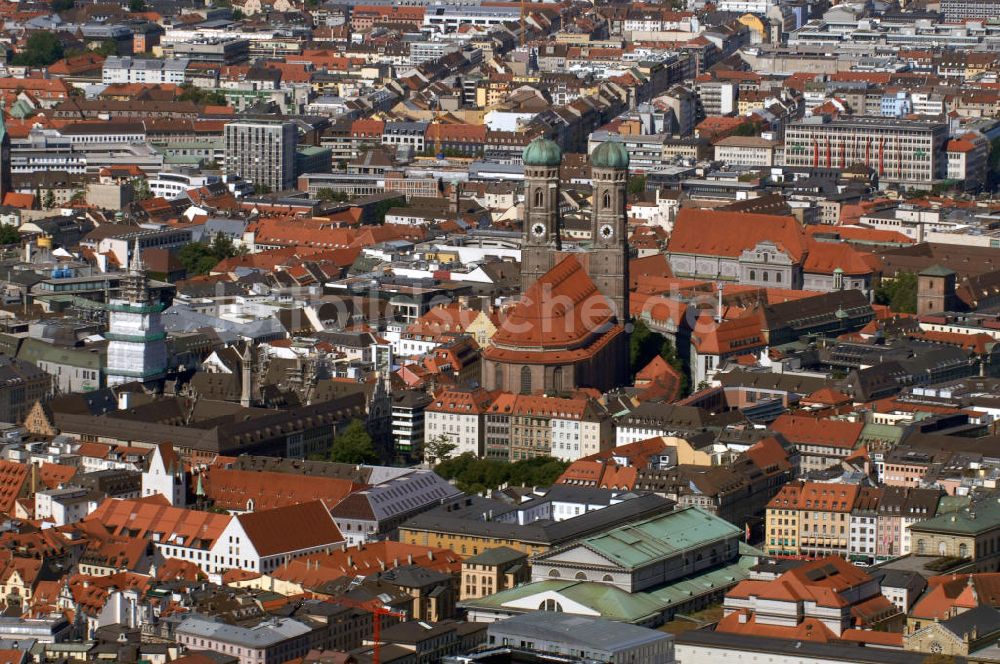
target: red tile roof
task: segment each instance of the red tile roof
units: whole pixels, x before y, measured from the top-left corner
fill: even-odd
[[[206,497],[218,508],[234,511],[244,511],[249,509],[248,504],[252,499],[254,512],[319,500],[331,507],[354,491],[364,487],[346,479],[295,475],[287,473],[231,469],[211,467],[198,476]]]
[[[751,249],[759,243],[767,241],[774,242],[795,261],[801,260],[807,252],[804,231],[796,218],[773,215],[716,211],[685,208],[678,213],[667,249],[672,253],[678,253],[715,256],[738,257],[743,250]]]
[[[784,414],[772,423],[771,430],[782,435],[791,442],[798,444],[809,444],[852,449],[856,446],[865,423],[839,420],[823,419],[799,415]]]
[[[585,344],[597,330],[613,321],[613,312],[610,304],[600,293],[575,256],[569,255],[544,275],[524,293],[520,302],[509,310],[493,339],[495,345],[511,347],[528,347],[540,349],[573,349]]]
[[[295,551],[336,544],[344,540],[329,511],[319,500],[311,502],[298,504],[275,509],[239,515],[237,518],[253,545],[258,555],[267,556],[284,552]]]
[[[4,460],[0,460],[0,513],[12,515],[14,511],[16,501],[22,494],[25,484],[29,477],[28,466],[24,464]]]
[[[872,253],[861,251],[844,242],[836,242],[816,241],[810,239],[807,244],[808,248],[808,254],[803,266],[803,271],[807,273],[831,275],[839,268],[848,276],[862,276],[874,274],[880,267],[880,262]]]

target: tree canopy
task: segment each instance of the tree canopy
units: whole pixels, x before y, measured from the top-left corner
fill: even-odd
[[[8,224],[0,224],[0,245],[20,244],[21,240],[21,236],[16,227]]]
[[[242,254],[244,250],[236,248],[232,240],[218,232],[210,244],[196,243],[190,243],[186,245],[178,252],[177,256],[189,276],[207,274],[221,261]]]
[[[458,488],[466,493],[476,493],[497,488],[504,484],[530,486],[548,486],[554,483],[570,464],[551,457],[540,457],[511,463],[499,460],[479,458],[471,453],[467,453],[445,461],[435,466],[435,471],[442,477],[449,480],[454,479]]]
[[[363,463],[375,463],[379,460],[374,448],[373,440],[361,420],[353,419],[341,435],[335,438],[329,454],[328,460],[334,462],[358,464]]]
[[[883,280],[875,291],[875,301],[879,304],[888,305],[892,311],[899,313],[916,313],[917,307],[917,293],[918,279],[916,274],[911,272],[898,272],[893,280]]]
[[[55,34],[50,32],[35,32],[29,36],[24,49],[15,55],[13,59],[13,64],[21,66],[36,67],[42,67],[50,65],[63,58],[65,54],[63,45]]]
[[[220,92],[212,90],[205,90],[190,83],[185,83],[180,86],[180,93],[177,98],[179,101],[189,101],[196,104],[203,105],[213,105],[224,106],[228,104],[224,94]]]

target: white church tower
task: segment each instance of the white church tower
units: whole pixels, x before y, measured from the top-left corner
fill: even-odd
[[[138,239],[136,239],[127,273],[122,277],[120,297],[112,299],[107,306],[109,313],[109,329],[105,336],[109,340],[106,371],[107,385],[112,386],[130,382],[152,383],[163,378],[168,367],[165,329],[161,319],[162,303],[151,301],[148,282],[141,256]]]
[[[169,443],[162,443],[155,448],[150,457],[148,467],[143,471],[141,480],[142,496],[144,498],[156,495],[162,495],[171,505],[183,508],[186,504],[187,482],[183,463],[173,448]]]

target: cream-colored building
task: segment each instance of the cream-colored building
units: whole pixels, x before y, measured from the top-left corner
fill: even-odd
[[[460,600],[473,599],[493,594],[530,581],[530,570],[527,553],[507,547],[498,547],[485,550],[480,554],[466,559],[462,564],[462,577],[460,591]]]
[[[730,136],[715,143],[715,160],[723,162],[731,166],[766,167],[775,165],[775,153],[779,142],[755,136]]]

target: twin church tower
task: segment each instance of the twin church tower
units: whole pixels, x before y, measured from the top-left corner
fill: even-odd
[[[624,145],[618,142],[604,141],[591,155],[593,194],[591,226],[591,248],[586,257],[586,271],[597,288],[613,305],[618,319],[623,322],[628,319],[628,232],[626,211],[629,157]],[[562,154],[557,144],[548,139],[536,139],[529,144],[523,154],[525,178],[525,219],[523,233],[521,271],[522,294],[526,292],[566,254],[561,254],[560,187],[559,170]]]
[[[626,204],[629,156],[621,142],[603,142],[591,155],[593,194],[590,244],[586,251],[563,251],[561,234],[559,170],[562,156],[558,145],[548,139],[535,139],[523,153],[525,210],[521,259],[522,300],[508,311],[490,346],[484,350],[482,384],[488,389],[527,394],[564,394],[583,386],[606,390],[624,383],[628,375],[628,344],[625,326],[629,317],[628,265],[629,255]]]

